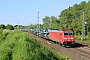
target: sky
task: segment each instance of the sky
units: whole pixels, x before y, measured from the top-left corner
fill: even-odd
[[[83,1],[87,1],[88,3],[88,0],[0,0],[0,24],[3,24],[8,25],[6,24],[17,25],[19,22],[20,25],[24,25],[37,24],[38,22],[38,17],[37,19],[38,15],[38,10],[39,12],[39,24],[42,24],[43,22],[42,18],[44,18],[46,16],[53,16],[58,17],[59,14],[60,16],[60,12],[65,9],[66,9],[70,6],[73,6],[75,4],[79,4]]]

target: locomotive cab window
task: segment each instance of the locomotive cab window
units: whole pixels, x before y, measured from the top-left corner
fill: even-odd
[[[69,32],[69,36],[73,35],[73,33],[71,32]]]
[[[65,31],[64,36],[68,36],[68,32],[66,32]]]
[[[64,32],[64,36],[70,36],[74,34],[71,32]]]

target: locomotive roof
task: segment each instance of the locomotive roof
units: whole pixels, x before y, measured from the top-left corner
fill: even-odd
[[[60,30],[51,30],[51,32],[60,32]]]
[[[62,32],[60,31],[64,32],[66,32],[64,31],[68,32],[73,30],[52,30],[49,32]]]

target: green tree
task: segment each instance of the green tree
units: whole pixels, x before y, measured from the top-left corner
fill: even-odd
[[[45,16],[45,18],[43,18],[43,27],[45,28],[49,28],[50,26],[50,17],[49,16]]]
[[[59,22],[57,18],[58,17],[52,16],[50,18],[51,22],[50,20],[51,28],[58,29],[60,27],[57,27]]]
[[[5,29],[6,28],[4,24],[1,24],[0,27],[1,29]]]
[[[60,22],[57,18],[58,17],[53,16],[49,17],[50,16],[45,16],[45,18],[43,18],[43,28],[48,28],[59,29],[59,25],[57,28],[57,24],[58,26]]]
[[[12,25],[8,24],[6,27],[6,29],[13,30],[14,30],[14,27]]]

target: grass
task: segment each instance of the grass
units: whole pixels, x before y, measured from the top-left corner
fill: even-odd
[[[0,38],[1,39],[0,42],[1,40],[0,45],[0,60],[64,60],[66,59],[60,56],[50,49],[49,49],[42,43],[38,40],[35,39],[31,37],[26,33],[25,33],[18,31],[7,31],[5,32],[4,30],[4,34],[2,31],[1,36],[2,37],[3,35],[3,38]]]
[[[80,36],[75,35],[74,38],[75,36],[75,41],[78,42],[89,43],[90,45],[90,40],[89,36],[85,36],[85,39],[83,40],[81,40],[81,37],[83,36],[79,35]]]

